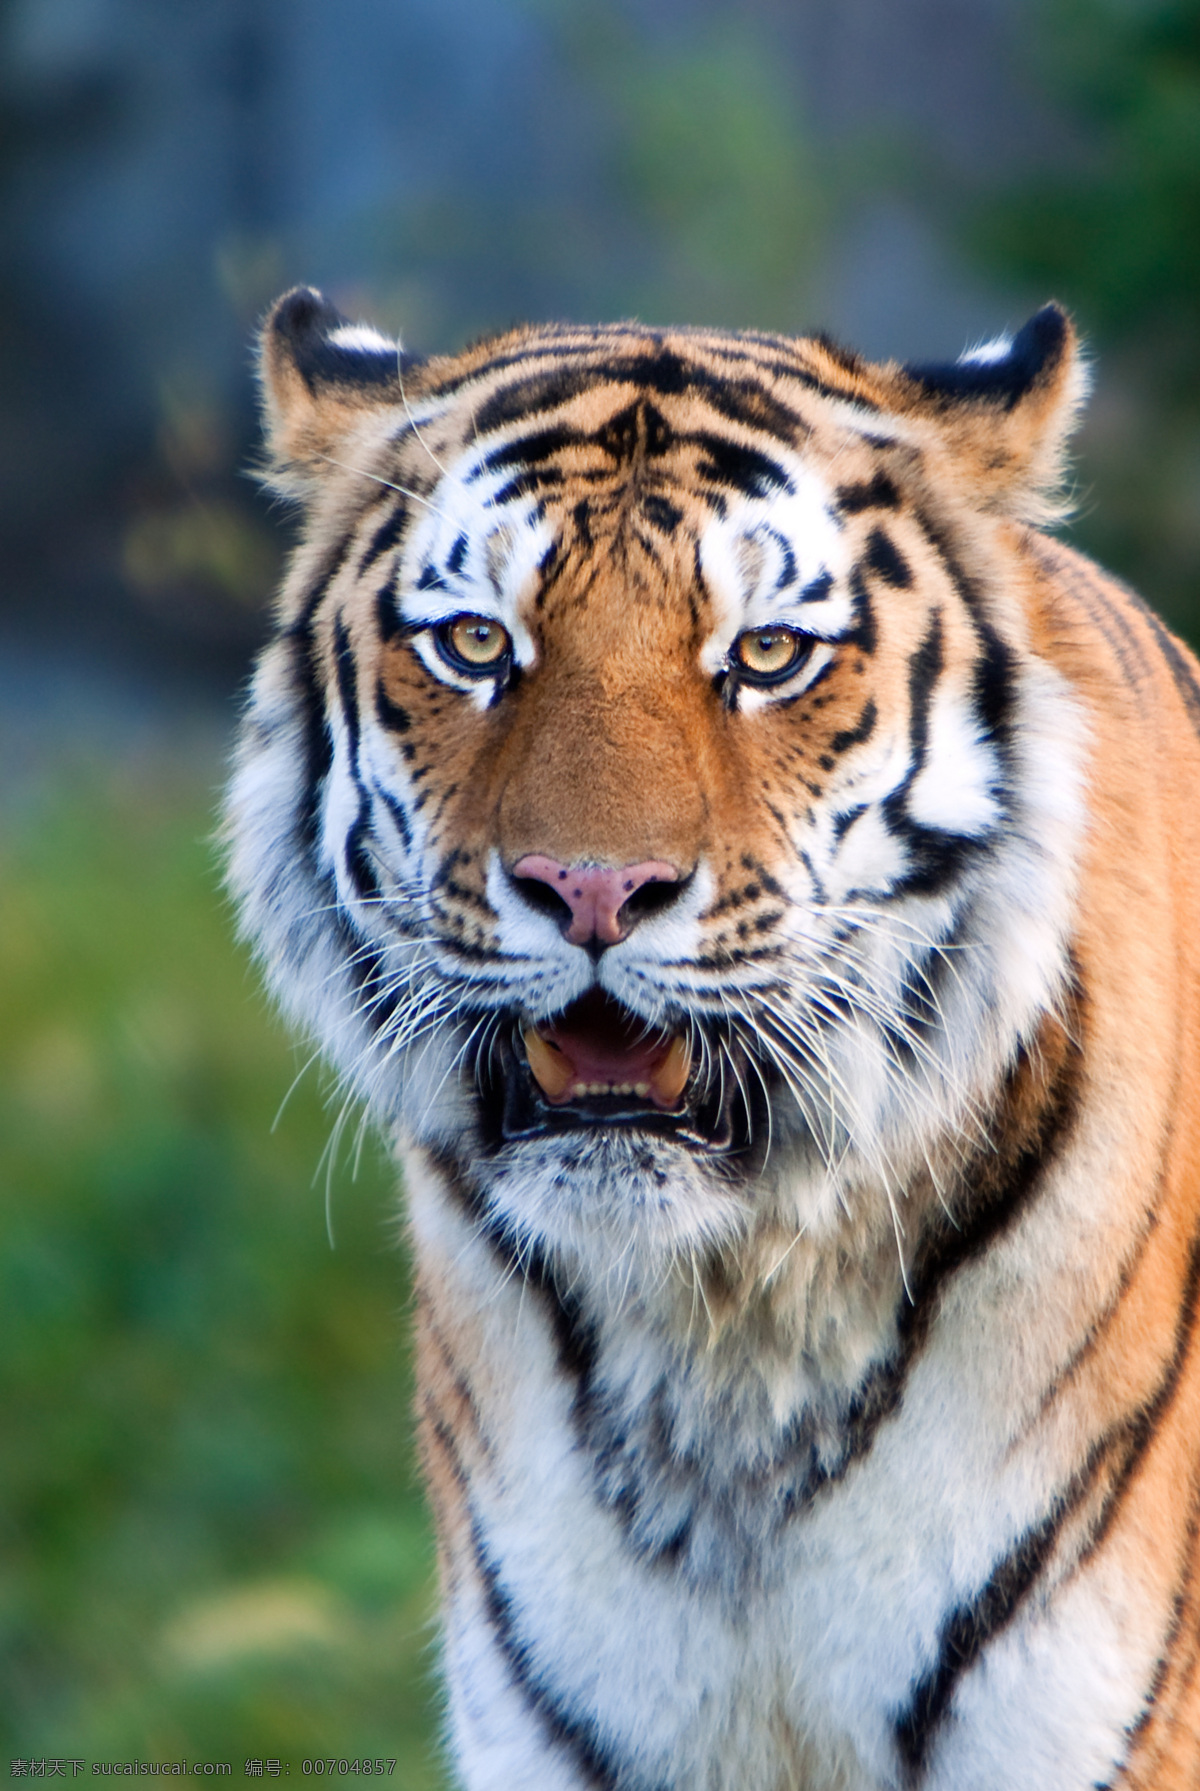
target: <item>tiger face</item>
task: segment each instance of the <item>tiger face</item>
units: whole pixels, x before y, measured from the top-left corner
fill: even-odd
[[[822,343],[619,328],[529,330],[420,366],[304,289],[280,302],[265,329],[263,366],[276,487],[306,504],[306,530],[255,687],[233,798],[233,879],[281,995],[384,1121],[477,1167],[492,1211],[522,1237],[559,1252],[636,1250],[646,1265],[725,1241],[774,1209],[784,1229],[836,1227],[856,1186],[907,1186],[919,1162],[933,1191],[944,1141],[983,1124],[995,1082],[1056,1002],[1063,982],[1076,812],[1076,712],[1063,684],[1031,650],[1030,622],[1009,565],[1025,518],[1042,515],[1081,382],[1066,318],[1049,307],[1011,344],[944,369],[873,368]]]

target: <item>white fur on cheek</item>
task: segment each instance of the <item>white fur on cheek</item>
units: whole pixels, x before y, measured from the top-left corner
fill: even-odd
[[[941,691],[930,708],[925,762],[908,792],[907,811],[921,825],[968,837],[985,832],[1000,819],[1001,809],[992,791],[999,781],[999,769],[993,749],[983,742],[961,699],[953,692]]]

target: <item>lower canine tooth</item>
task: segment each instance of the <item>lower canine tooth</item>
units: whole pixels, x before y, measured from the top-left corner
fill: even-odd
[[[532,1026],[522,1028],[522,1037],[530,1069],[539,1086],[551,1101],[561,1101],[576,1080],[574,1070],[563,1055],[545,1040]]]
[[[658,1066],[651,1072],[650,1088],[656,1100],[664,1106],[674,1106],[685,1088],[691,1071],[692,1056],[689,1043],[681,1033],[674,1038],[666,1055]]]

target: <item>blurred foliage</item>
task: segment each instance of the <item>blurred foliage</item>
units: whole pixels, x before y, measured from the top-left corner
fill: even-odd
[[[792,329],[804,318],[824,243],[830,170],[820,165],[806,121],[796,68],[760,20],[724,9],[652,30],[631,11],[590,0],[522,0],[518,10],[534,17],[575,115],[563,149],[567,178],[503,190],[450,188],[420,197],[401,197],[361,221],[359,259],[375,270],[366,288],[335,294],[345,310],[359,306],[397,331],[417,350],[457,349],[464,339],[530,316],[562,315],[585,321],[633,314],[650,322]]]
[[[166,508],[141,511],[131,516],[124,533],[123,568],[127,579],[144,597],[178,603],[181,590],[197,585],[215,600],[223,598],[248,607],[265,602],[275,583],[280,563],[271,538],[259,522],[230,499],[196,499]]]
[[[1098,389],[1081,441],[1084,500],[1077,531],[1083,545],[1130,578],[1195,641],[1200,643],[1200,4],[1195,0],[1055,0],[1031,15],[1036,72],[1077,132],[1059,160],[990,203],[973,194],[962,215],[964,238],[992,270],[1043,292],[1053,291],[1075,309],[1100,358]],[[1088,502],[1088,486],[1098,494],[1094,510]]]
[[[721,18],[682,47],[591,57],[592,72],[606,90],[618,128],[615,175],[631,214],[648,227],[662,254],[658,293],[667,319],[795,330],[819,250],[824,217],[823,192],[803,125],[798,93],[751,23]]]
[[[230,1759],[370,1754],[397,1757],[396,1786],[435,1787],[431,1550],[413,1466],[402,1266],[393,1243],[393,1170],[369,1144],[354,1184],[344,1163],[331,1172],[336,1249],[329,1248],[318,1169],[333,1121],[311,1071],[301,1076],[273,1133],[271,1123],[302,1062],[282,1038],[230,938],[203,801],[162,779],[117,791],[72,778],[73,794],[9,824],[0,884],[0,1302],[6,1324],[0,1374],[5,1419],[0,1460],[0,1725],[9,1756]]]

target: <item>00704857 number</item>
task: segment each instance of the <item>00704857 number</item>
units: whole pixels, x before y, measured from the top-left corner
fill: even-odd
[[[384,1759],[306,1758],[301,1761],[303,1773],[307,1775],[346,1775],[351,1774],[392,1776],[396,1765],[396,1758]]]

